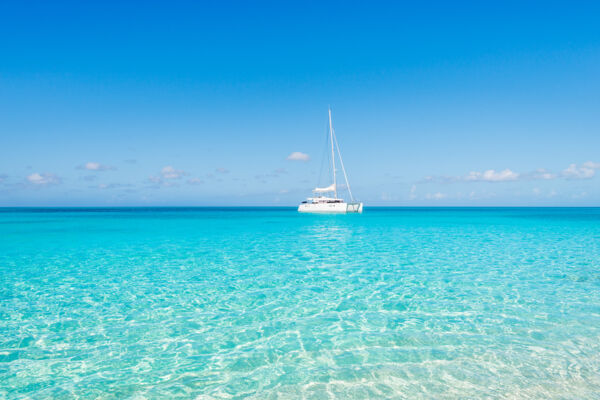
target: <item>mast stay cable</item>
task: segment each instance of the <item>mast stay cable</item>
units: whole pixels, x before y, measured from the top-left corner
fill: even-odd
[[[340,162],[346,183],[347,188],[352,202],[354,202],[354,200],[348,180],[343,161],[337,140],[337,138],[335,134],[335,132],[332,128],[332,137],[335,142],[335,143],[340,161]]]

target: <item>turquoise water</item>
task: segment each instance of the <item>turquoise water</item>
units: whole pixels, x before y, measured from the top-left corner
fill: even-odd
[[[0,210],[0,398],[246,398],[559,398],[563,399],[600,398],[600,209],[366,209],[364,215],[300,215],[292,209],[182,209]]]

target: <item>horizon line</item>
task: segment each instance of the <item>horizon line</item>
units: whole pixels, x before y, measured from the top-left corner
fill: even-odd
[[[73,206],[0,206],[0,210],[5,209],[114,209],[137,208],[161,208],[165,209],[186,208],[211,208],[215,209],[240,208],[278,208],[282,209],[297,208],[297,206],[271,205],[225,205],[219,206],[205,205],[201,206],[195,205],[140,205],[104,206],[96,205],[92,206],[78,205]],[[381,208],[600,208],[600,205],[587,206],[581,205],[554,206],[552,205],[479,205],[475,206],[459,205],[414,205],[410,206],[404,205],[372,205],[364,208],[374,209]]]

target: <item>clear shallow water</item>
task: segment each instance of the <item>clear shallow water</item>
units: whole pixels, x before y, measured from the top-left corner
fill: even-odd
[[[331,216],[298,215],[293,209],[186,209],[0,210],[0,398],[302,398],[600,398],[600,209],[590,209],[367,209],[363,215]]]

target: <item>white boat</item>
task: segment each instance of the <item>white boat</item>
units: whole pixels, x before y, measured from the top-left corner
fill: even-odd
[[[333,127],[331,113],[331,109],[329,109],[329,137],[328,141],[331,146],[331,161],[332,183],[326,187],[318,187],[313,190],[313,197],[309,197],[299,205],[298,211],[305,213],[362,213],[363,209],[363,203],[354,200],[347,177],[336,136]],[[346,188],[350,198],[350,202],[346,202],[343,198],[338,197],[338,190],[336,179],[335,149],[336,149],[346,184]]]

